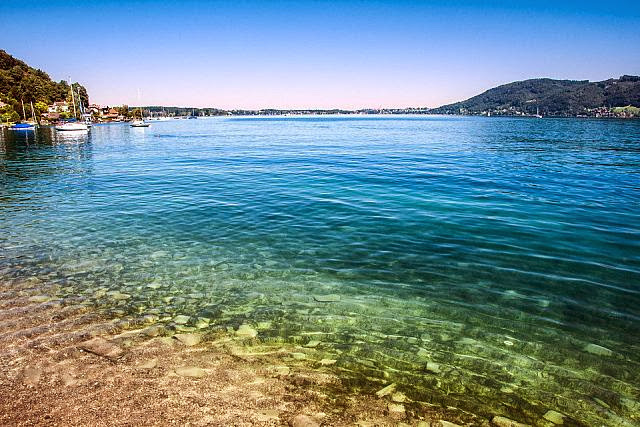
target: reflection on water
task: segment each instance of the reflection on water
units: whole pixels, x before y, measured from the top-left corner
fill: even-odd
[[[393,381],[411,398],[486,416],[500,414],[535,425],[549,425],[542,416],[550,409],[565,415],[564,424],[631,425],[638,422],[640,377],[638,331],[640,316],[640,218],[638,202],[640,123],[631,121],[486,119],[426,117],[360,118],[313,117],[309,118],[244,118],[159,122],[142,131],[123,125],[98,126],[78,140],[46,129],[24,139],[3,132],[0,142],[0,167],[3,173],[0,194],[0,270],[7,281],[37,275],[45,284],[41,292],[73,304],[88,304],[121,321],[123,327],[151,321],[165,325],[168,331],[236,330],[243,324],[256,330],[261,341],[299,343],[310,360],[336,360],[334,367],[354,389],[372,390]]]

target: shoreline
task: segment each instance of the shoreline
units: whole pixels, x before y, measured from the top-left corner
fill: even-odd
[[[425,426],[478,425],[480,420],[472,416],[460,417],[453,411],[410,400],[402,391],[391,384],[380,387],[372,382],[358,391],[348,387],[332,368],[333,361],[319,361],[307,356],[316,353],[315,349],[303,346],[261,342],[248,327],[234,333],[215,331],[207,333],[171,333],[160,324],[127,324],[100,316],[88,306],[68,304],[35,292],[43,284],[27,281],[23,286],[0,285],[0,342],[3,346],[0,356],[2,371],[0,380],[0,423],[4,425],[186,425],[291,425],[298,426],[331,425],[398,425]]]

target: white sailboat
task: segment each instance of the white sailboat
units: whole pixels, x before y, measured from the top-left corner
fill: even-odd
[[[140,107],[140,116],[141,116],[140,120],[135,120],[129,125],[132,127],[149,127],[150,125],[151,124],[147,122],[146,123],[144,119],[142,107]]]
[[[88,132],[89,128],[86,123],[74,122],[68,122],[61,125],[55,126],[56,131],[81,131]],[[77,114],[75,102],[75,97],[70,77],[69,79],[70,85],[73,105],[74,115],[74,119],[77,119]]]

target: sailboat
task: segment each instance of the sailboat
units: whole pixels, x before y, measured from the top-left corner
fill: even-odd
[[[140,116],[141,116],[140,120],[135,120],[129,125],[132,127],[149,127],[150,125],[150,123],[144,121],[143,112],[142,107],[140,107]]]
[[[536,110],[536,116],[534,117],[539,118],[543,118],[542,114],[541,116],[539,112],[539,107],[537,107]]]
[[[75,121],[73,122],[68,122],[54,127],[58,131],[85,131],[85,132],[89,131],[89,127],[84,123],[80,123]],[[72,83],[70,83],[70,86],[72,98],[74,114],[74,119],[77,119],[77,114],[75,101],[75,97]],[[69,77],[69,83],[71,80]]]
[[[9,130],[20,131],[31,131],[35,130],[36,127],[35,122],[35,116],[32,102],[31,104],[32,114],[32,120],[33,122],[18,123],[13,125],[9,127]],[[23,112],[23,116],[26,122],[26,113],[23,100],[21,100]]]

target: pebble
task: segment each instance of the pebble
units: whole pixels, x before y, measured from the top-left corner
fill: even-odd
[[[491,421],[495,426],[500,427],[530,427],[530,425],[517,422],[508,418],[501,416],[494,416]]]
[[[383,388],[376,392],[376,395],[380,398],[381,398],[390,394],[394,392],[396,387],[396,383],[392,383]]]
[[[182,315],[177,315],[173,320],[173,322],[179,325],[184,325],[188,323],[190,319],[190,316]]]
[[[417,353],[417,356],[422,357],[427,357],[429,356],[429,352],[424,349],[421,348]]]
[[[406,396],[404,393],[400,392],[396,392],[392,394],[391,399],[393,401],[398,403],[402,403],[406,401]]]
[[[258,332],[249,325],[247,324],[242,324],[235,333],[236,333],[237,336],[245,338],[255,338],[258,334]]]
[[[564,421],[564,415],[560,413],[553,410],[548,410],[543,416],[543,418],[557,425],[562,425]]]
[[[313,348],[317,347],[320,343],[320,341],[316,340],[311,340],[313,341],[310,341],[304,346],[308,348]]]
[[[321,359],[319,363],[324,366],[328,366],[337,363],[337,360],[331,359]]]
[[[31,302],[38,303],[42,303],[50,301],[52,298],[48,296],[44,295],[36,295],[38,296],[33,296],[28,299]]]
[[[154,369],[157,365],[157,359],[151,359],[138,365],[138,368],[143,369]]]
[[[400,404],[390,403],[387,405],[387,409],[390,416],[404,416],[405,414],[405,409],[404,405]]]
[[[590,343],[584,347],[584,351],[585,351],[592,354],[602,356],[611,356],[613,355],[613,351],[605,347],[596,344]]]
[[[319,427],[320,425],[315,419],[307,415],[300,414],[293,417],[289,422],[290,427]]]
[[[131,295],[123,293],[121,293],[117,291],[113,292],[108,293],[108,295],[113,299],[118,301],[122,300],[126,300],[132,297],[131,296]]]
[[[256,416],[258,420],[259,421],[264,423],[271,422],[275,421],[279,419],[279,412],[275,410],[264,410],[257,413]]]
[[[147,288],[154,289],[158,289],[163,286],[159,283],[152,283],[147,285]]]
[[[437,374],[441,373],[441,369],[440,364],[433,362],[428,362],[426,366],[426,369],[431,372],[435,374]]]
[[[124,355],[124,351],[118,346],[108,341],[103,338],[98,337],[81,343],[79,347],[84,350],[99,356],[104,357],[110,360],[116,360]]]
[[[189,377],[200,378],[205,376],[206,374],[204,370],[200,368],[196,367],[182,367],[176,369],[175,372],[177,375],[185,377]]]
[[[283,376],[289,375],[290,371],[290,368],[287,366],[276,366],[273,368],[276,374],[281,375],[285,375]]]
[[[200,343],[202,338],[200,334],[184,333],[180,333],[182,334],[178,334],[174,335],[174,338],[181,342],[183,344],[187,346],[192,346],[196,345]]]
[[[299,360],[304,360],[306,359],[306,355],[305,353],[297,352],[293,352],[295,353],[291,353],[291,355],[294,359]]]
[[[328,295],[314,295],[313,297],[315,301],[320,302],[336,302],[340,301],[340,296],[336,294],[330,294]]]

